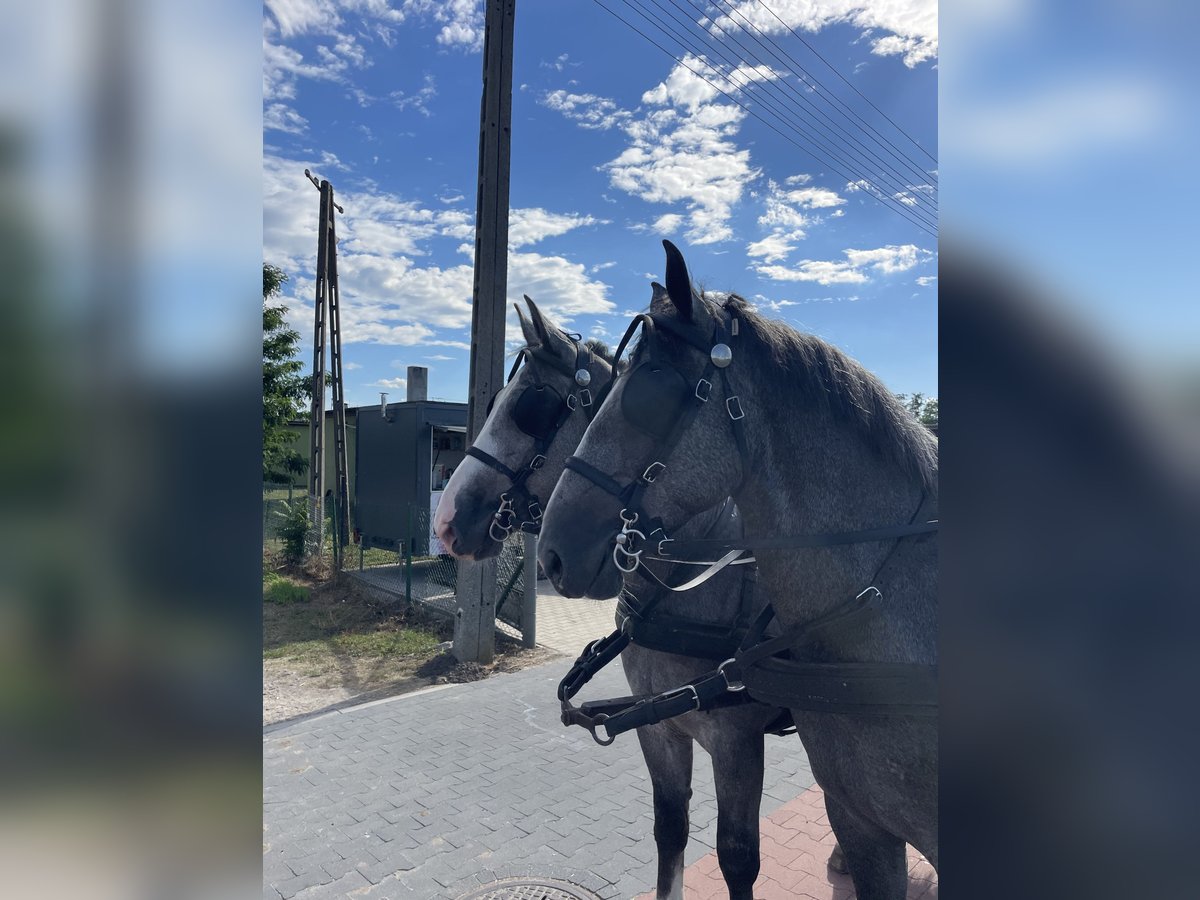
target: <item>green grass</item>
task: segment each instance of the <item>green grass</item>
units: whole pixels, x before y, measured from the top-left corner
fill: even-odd
[[[439,644],[439,638],[432,633],[416,630],[403,629],[396,631],[379,631],[335,634],[326,639],[291,642],[264,650],[264,659],[291,659],[303,662],[314,662],[324,659],[331,653],[358,658],[376,658],[409,656],[428,652]]]
[[[296,603],[305,603],[309,601],[310,597],[308,589],[295,584],[274,572],[263,572],[263,599],[265,603],[273,603],[281,605],[288,605]]]

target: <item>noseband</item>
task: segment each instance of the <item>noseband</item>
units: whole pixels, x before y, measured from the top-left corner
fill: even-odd
[[[525,388],[512,410],[513,421],[521,431],[535,439],[533,454],[520,469],[515,470],[472,444],[465,452],[507,478],[511,484],[500,496],[500,502],[489,526],[489,536],[500,544],[510,536],[520,516],[519,530],[531,533],[539,533],[543,511],[539,498],[528,489],[527,480],[546,463],[546,453],[570,415],[578,409],[583,409],[590,422],[595,408],[590,388],[591,374],[588,367],[592,357],[592,352],[580,344],[577,337],[564,332],[563,336],[570,340],[576,351],[575,367],[571,367],[550,353],[539,353],[527,346],[519,352],[505,383],[511,383],[522,363],[528,364],[538,376],[538,380]],[[564,397],[541,377],[541,367],[544,363],[571,377],[576,389]],[[489,415],[496,400],[494,396],[487,410]]]

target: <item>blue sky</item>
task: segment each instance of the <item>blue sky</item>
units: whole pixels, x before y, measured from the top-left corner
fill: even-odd
[[[937,157],[937,8],[933,0],[774,0],[741,2],[709,29],[703,55],[686,53],[616,0],[604,1],[674,51],[687,65],[669,57],[589,0],[521,0],[517,3],[514,72],[509,297],[526,293],[567,328],[615,343],[631,313],[648,305],[651,278],[662,279],[662,236],[681,246],[695,280],[709,290],[736,291],[795,327],[820,335],[857,357],[896,391],[937,395],[936,239],[873,197],[881,192],[917,210],[935,196],[936,165],[883,121],[766,10],[790,24],[856,87]],[[348,401],[353,405],[377,403],[380,390],[402,400],[407,365],[429,366],[431,396],[459,400],[466,396],[481,75],[482,5],[470,0],[267,0],[264,15],[264,260],[280,265],[292,277],[287,292],[294,322],[310,347],[318,193],[302,174],[305,167],[332,182],[346,214],[339,217],[339,264]],[[802,91],[797,62],[892,141],[918,169],[887,155],[893,185],[857,162],[869,138],[822,135],[841,160],[817,159],[747,113],[708,83],[747,85],[733,96],[765,115]],[[669,0],[659,5],[691,22],[689,37],[699,48],[704,3]],[[792,57],[779,59],[763,49],[767,35]],[[515,346],[520,331],[510,310],[509,337]],[[740,13],[762,30],[752,33]]]

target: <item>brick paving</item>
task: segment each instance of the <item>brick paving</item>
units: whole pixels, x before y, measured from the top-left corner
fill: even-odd
[[[555,592],[549,581],[538,581],[537,620],[537,643],[576,658],[588,642],[608,634],[615,628],[616,598],[606,600],[572,599],[565,598]]]
[[[598,747],[584,731],[561,726],[554,691],[570,660],[559,659],[538,667],[472,684],[442,686],[264,730],[264,898],[291,900],[345,897],[451,900],[494,879],[523,875],[560,878],[588,888],[605,899],[651,897],[656,871],[650,782],[633,734],[623,735],[610,747]],[[824,866],[834,841],[800,741],[792,738],[768,738],[762,809],[762,869],[754,895],[760,899],[851,900],[849,881]],[[716,804],[709,758],[698,749],[693,779],[692,832],[686,857],[685,898],[726,897],[715,855]],[[936,876],[925,861],[913,858],[909,898],[937,898]],[[617,663],[597,676],[586,696],[619,696],[628,690]]]
[[[554,691],[570,660],[558,659],[545,665],[475,683],[437,688],[271,729],[264,734],[264,897],[279,900],[353,897],[451,900],[479,885],[501,877],[531,875],[562,878],[588,888],[607,900],[633,897],[653,886],[656,873],[650,782],[633,734],[622,735],[612,747],[598,747],[584,731],[561,726]],[[795,737],[769,740],[763,809],[768,814],[808,789],[813,782],[800,742]],[[715,846],[716,806],[711,769],[703,752],[696,753],[691,840],[684,862],[694,863],[712,852]],[[587,696],[617,696],[628,691],[618,665],[598,675]]]

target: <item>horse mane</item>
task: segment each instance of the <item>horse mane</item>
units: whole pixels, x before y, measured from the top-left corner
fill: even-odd
[[[773,368],[789,378],[805,400],[828,412],[833,419],[856,430],[876,452],[895,463],[907,474],[918,480],[926,490],[937,493],[937,440],[874,374],[839,349],[814,335],[799,332],[784,323],[764,317],[738,294],[720,295],[720,300],[703,298],[709,306],[736,313],[741,322],[741,332],[761,347]]]

